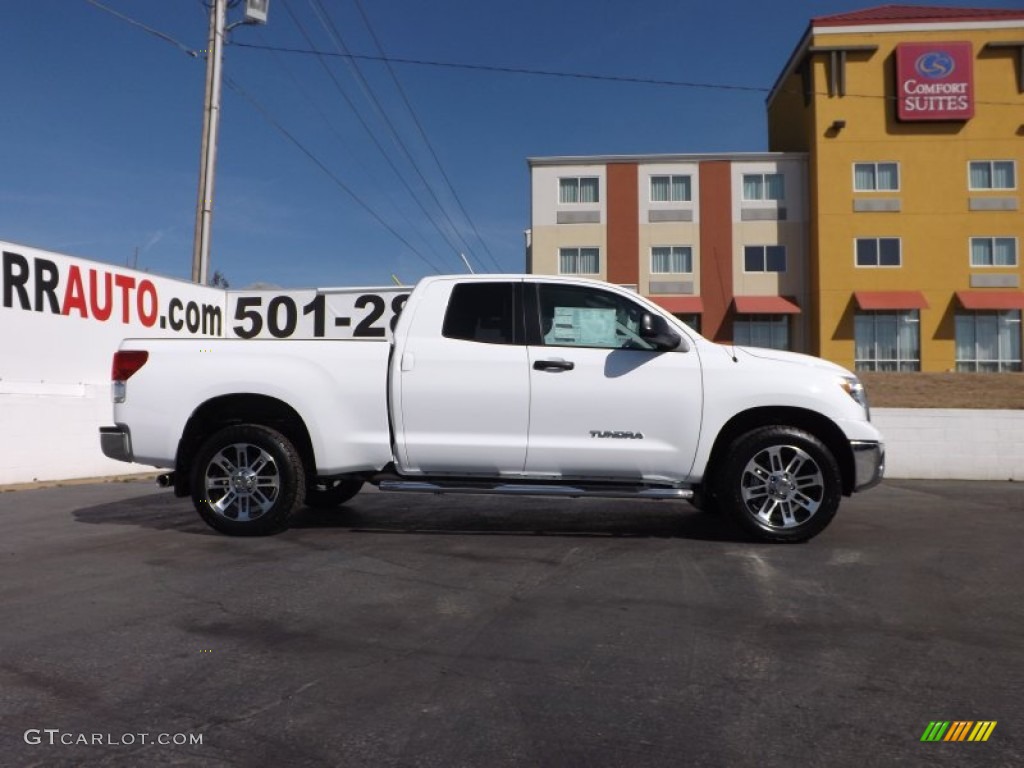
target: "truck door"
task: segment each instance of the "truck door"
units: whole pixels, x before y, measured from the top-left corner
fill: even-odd
[[[441,280],[423,286],[425,292],[417,305],[407,333],[392,362],[392,381],[398,376],[392,408],[399,461],[403,472],[495,476],[522,473],[525,460],[529,412],[530,379],[517,296],[521,296],[522,281],[461,282]]]
[[[686,480],[693,464],[701,423],[702,389],[700,363],[696,350],[660,352],[638,335],[641,316],[649,310],[624,295],[597,287],[540,282],[524,284],[525,292],[537,291],[526,302],[536,308],[539,327],[530,331],[531,316],[526,320],[531,342],[528,349],[531,397],[526,474],[628,481],[675,482]]]

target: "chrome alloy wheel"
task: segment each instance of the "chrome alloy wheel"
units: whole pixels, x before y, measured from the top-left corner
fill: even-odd
[[[805,523],[819,510],[825,494],[825,480],[821,469],[815,460],[803,449],[790,445],[774,445],[763,449],[753,456],[744,468],[741,479],[741,495],[748,512],[761,527],[774,530],[792,529]]]
[[[223,448],[210,459],[205,470],[205,489],[209,506],[216,514],[227,519],[243,522],[259,518],[272,508],[281,491],[281,480],[277,463],[269,453],[256,445],[245,443],[234,443]]]

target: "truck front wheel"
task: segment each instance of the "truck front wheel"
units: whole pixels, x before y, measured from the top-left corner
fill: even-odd
[[[193,503],[203,520],[217,531],[232,535],[265,535],[277,532],[286,527],[291,516],[305,496],[305,475],[299,454],[289,439],[274,429],[257,425],[239,425],[221,429],[205,441],[193,462],[191,483]]]
[[[771,542],[796,542],[808,540],[825,529],[836,513],[841,497],[841,475],[836,459],[821,441],[803,430],[784,426],[769,426],[756,429],[737,438],[727,450],[717,478],[715,498],[737,526],[757,540]]]

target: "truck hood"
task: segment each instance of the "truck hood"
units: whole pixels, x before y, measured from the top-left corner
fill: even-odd
[[[766,348],[737,346],[730,349],[736,349],[737,357],[741,354],[760,359],[775,361],[803,366],[847,376],[854,375],[848,369],[826,360],[809,355],[798,353]]]

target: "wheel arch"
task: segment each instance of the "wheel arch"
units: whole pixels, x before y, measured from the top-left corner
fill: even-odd
[[[299,413],[285,402],[270,396],[255,394],[233,394],[216,397],[206,401],[193,411],[186,424],[179,442],[175,462],[175,494],[183,497],[190,493],[191,463],[196,453],[209,436],[224,427],[242,424],[254,424],[275,429],[289,439],[298,452],[308,472],[315,468],[315,455],[308,429]]]
[[[715,439],[704,475],[706,485],[717,469],[731,444],[740,436],[760,427],[773,426],[786,426],[800,429],[814,436],[826,446],[835,458],[841,473],[843,495],[848,496],[852,494],[855,482],[854,458],[848,439],[839,427],[827,417],[815,411],[795,407],[767,406],[749,409],[736,414],[724,424]]]

